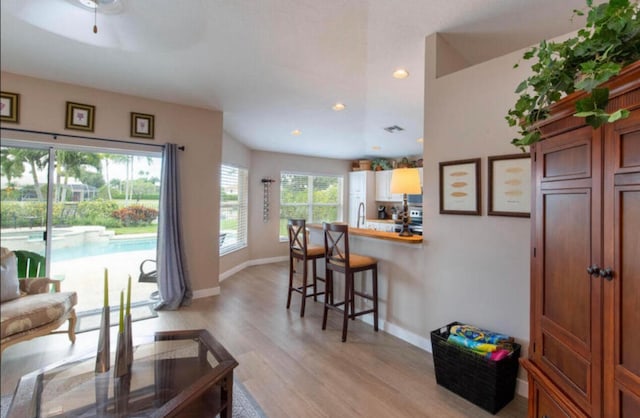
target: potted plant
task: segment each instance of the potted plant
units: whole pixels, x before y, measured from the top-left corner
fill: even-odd
[[[605,110],[609,97],[609,90],[598,86],[618,74],[624,66],[640,59],[640,25],[639,6],[637,1],[623,0],[613,0],[594,6],[592,0],[587,0],[586,27],[578,31],[576,36],[559,43],[543,41],[537,46],[530,49],[523,55],[523,60],[538,59],[531,69],[533,74],[519,84],[515,92],[520,95],[513,108],[509,109],[506,118],[510,126],[518,126],[520,137],[512,140],[512,144],[522,148],[540,140],[540,132],[534,128],[536,123],[549,117],[549,107],[563,97],[576,91],[583,90],[589,93],[585,98],[577,101],[575,117],[585,117],[586,123],[596,128],[606,123],[610,123],[628,116],[629,112],[624,109],[619,109],[609,115]],[[583,16],[585,12],[574,10],[574,15]]]
[[[378,171],[391,169],[391,165],[388,160],[380,158],[379,158],[372,160],[371,166],[373,170]]]

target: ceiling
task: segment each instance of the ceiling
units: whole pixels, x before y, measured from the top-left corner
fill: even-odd
[[[1,0],[1,70],[36,77],[193,106],[224,111],[224,131],[252,149],[347,159],[382,156],[395,157],[422,154],[422,144],[416,141],[423,136],[424,39],[437,31],[472,65],[577,29],[585,22],[571,18],[573,8],[584,8],[585,0],[251,0],[103,0],[97,15],[98,34],[93,33],[94,13],[70,0]],[[391,77],[397,67],[405,67],[411,75],[402,81]],[[404,131],[389,133],[382,128],[398,124]],[[330,107],[337,102],[345,103],[346,109],[338,113]],[[296,137],[290,133],[297,129],[302,133]]]

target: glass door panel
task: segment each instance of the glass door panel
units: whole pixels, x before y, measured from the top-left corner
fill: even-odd
[[[42,277],[47,276],[45,231],[46,233],[48,184],[49,150],[14,146],[0,146],[0,153],[1,226],[0,235],[1,246],[7,248],[15,253],[18,259],[18,277]]]
[[[126,292],[128,276],[132,277],[132,304],[148,302],[152,293],[157,291],[157,282],[138,282],[142,264],[146,259],[156,260],[157,225],[159,198],[161,158],[123,154],[112,154],[72,150],[57,150],[53,193],[51,264],[52,275],[64,279],[64,289],[74,289],[78,294],[77,312],[99,309],[103,303],[103,280],[105,268],[109,274],[109,300],[112,307],[118,307],[121,289]],[[146,263],[145,270],[155,268],[155,263]]]

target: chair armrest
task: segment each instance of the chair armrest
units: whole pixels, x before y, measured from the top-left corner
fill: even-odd
[[[47,278],[25,278],[23,279],[19,279],[20,290],[28,294],[33,294],[46,293],[51,292],[52,287],[54,292],[60,292],[60,280],[58,280]]]

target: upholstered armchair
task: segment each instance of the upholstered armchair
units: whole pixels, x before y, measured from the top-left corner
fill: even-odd
[[[75,326],[77,318],[74,307],[77,303],[77,292],[60,292],[60,281],[47,278],[35,278],[17,279],[17,266],[14,253],[2,248],[2,299],[0,307],[0,353],[13,344],[52,333],[67,333],[71,342],[75,343]],[[56,331],[65,321],[69,321],[69,329],[65,331]]]

